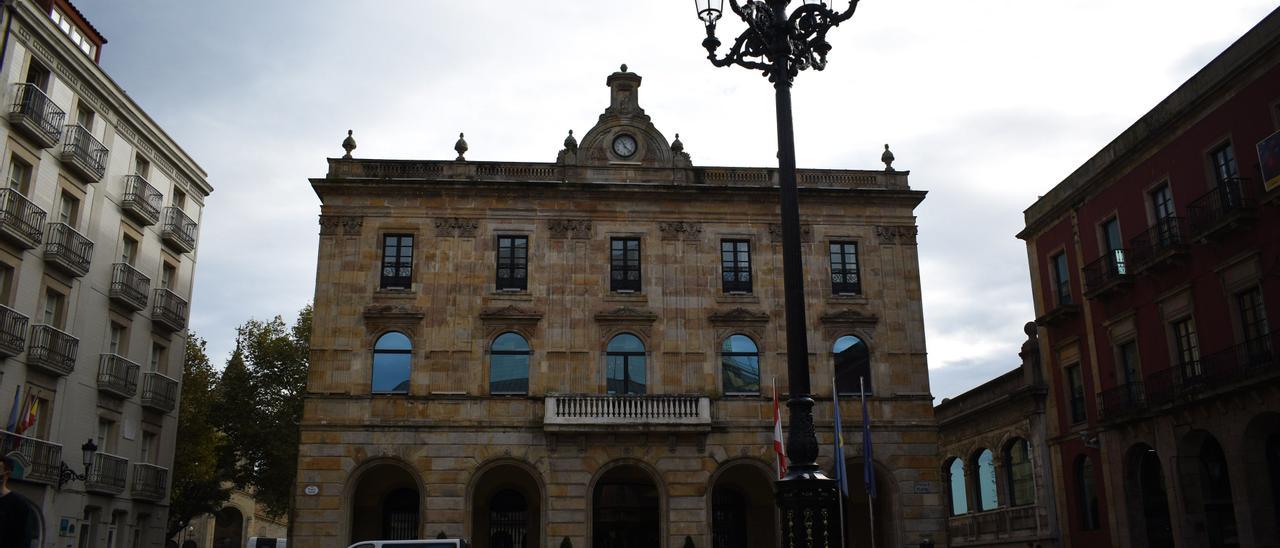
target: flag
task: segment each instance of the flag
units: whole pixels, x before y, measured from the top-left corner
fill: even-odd
[[[20,403],[21,388],[19,386],[15,391],[15,397],[9,416],[9,420],[6,426],[5,430],[9,432],[14,432],[17,426],[18,419],[18,415],[20,411],[19,403]]]
[[[864,379],[860,376],[860,390],[862,393],[862,412],[863,430],[862,435],[863,447],[864,481],[868,495],[873,498],[877,497],[873,461],[872,446],[869,415],[867,409],[864,383]]]
[[[28,389],[26,394],[23,398],[22,409],[17,422],[16,428],[13,432],[20,435],[27,429],[30,415],[32,396],[30,393],[30,389]]]
[[[846,497],[849,495],[847,481],[847,473],[843,445],[842,423],[838,399],[838,392],[833,389],[834,423],[834,475],[842,495]]]
[[[20,428],[24,432],[36,424],[38,417],[39,404],[40,400],[37,396],[31,396],[31,404],[24,423]]]
[[[777,392],[775,383],[773,389],[773,450],[776,454],[777,459],[778,477],[781,480],[785,475],[787,467],[780,414]]]

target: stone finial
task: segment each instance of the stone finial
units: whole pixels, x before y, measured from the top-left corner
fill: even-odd
[[[625,63],[620,65],[620,72],[628,72],[628,68],[626,64]]]
[[[561,543],[560,544],[560,548],[573,548],[572,543],[568,537],[564,537]]]
[[[349,129],[347,137],[342,141],[342,148],[346,151],[342,159],[352,159],[352,151],[358,147],[352,135],[353,131]]]
[[[565,139],[563,144],[565,149],[571,152],[576,152],[578,148],[578,143],[576,139],[573,135],[573,131],[571,128],[568,132],[568,135]]]
[[[464,134],[460,132],[459,138],[455,144],[454,149],[458,154],[458,157],[454,160],[459,161],[466,161],[464,156],[468,149],[468,145],[464,138]]]
[[[695,544],[691,536],[687,535],[684,540],[682,548],[696,548]]]
[[[684,146],[679,137],[678,132],[675,136],[675,140],[671,143],[670,147],[672,152],[677,155],[683,153]]]
[[[895,159],[894,154],[890,151],[890,147],[889,143],[884,145],[885,149],[881,157],[881,161],[886,165],[885,171],[891,172],[896,171],[892,166],[892,164]]]

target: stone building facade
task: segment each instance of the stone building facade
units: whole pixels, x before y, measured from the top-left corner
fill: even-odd
[[[454,162],[352,159],[353,139],[344,158],[329,159],[329,173],[310,182],[322,202],[311,364],[302,430],[293,543],[297,547],[334,546],[376,538],[464,537],[477,546],[647,546],[778,546],[770,389],[785,397],[785,358],[776,169],[695,167],[679,139],[668,141],[637,103],[641,77],[624,69],[607,77],[611,102],[595,126],[578,140],[571,133],[554,164],[466,161],[463,138]],[[879,496],[875,510],[880,546],[901,546],[945,538],[936,435],[925,356],[914,210],[925,194],[909,188],[905,171],[801,170],[799,175],[811,365],[824,467],[831,469],[833,375],[840,371],[841,392],[854,399],[859,375],[867,377]],[[850,546],[870,537],[860,474],[849,509]],[[844,425],[860,425],[861,411],[852,399],[844,405]],[[844,437],[855,450],[860,436],[855,426]],[[861,470],[860,455],[850,454],[849,470]]]
[[[234,489],[229,499],[217,513],[200,516],[192,520],[187,529],[174,536],[174,544],[179,548],[254,548],[257,546],[245,544],[253,537],[283,539],[287,536],[287,522],[284,516],[272,516],[267,513],[265,507],[255,499],[252,490]]]
[[[160,547],[164,542],[188,311],[195,268],[198,230],[205,199],[212,190],[201,167],[118,86],[96,62],[105,40],[67,0],[15,0],[0,6],[5,32],[0,71],[6,115],[0,125],[0,169],[6,177],[0,188],[0,410],[0,451],[18,456],[23,468],[10,486],[40,506],[40,547]],[[97,446],[84,481],[60,474],[62,464],[79,475],[85,472],[82,449],[89,439]]]

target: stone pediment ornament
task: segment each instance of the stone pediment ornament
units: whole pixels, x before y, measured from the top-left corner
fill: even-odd
[[[592,224],[590,220],[582,219],[553,219],[548,222],[548,228],[553,239],[564,239],[568,238],[579,239],[590,239],[592,234]]]
[[[627,306],[622,306],[612,310],[595,313],[594,320],[599,323],[651,324],[656,320],[657,315],[651,311]]]
[[[891,172],[896,171],[892,166],[893,161],[894,163],[895,158],[893,154],[890,150],[890,145],[885,143],[884,147],[884,151],[881,157],[881,161],[885,164],[885,172]]]
[[[464,134],[460,133],[454,149],[458,154],[456,161],[466,161],[464,157],[465,154],[469,148],[467,143],[464,138]]]
[[[480,315],[482,322],[489,323],[516,324],[535,324],[539,322],[543,314],[535,310],[526,309],[515,305],[507,305],[509,306],[485,309]]]
[[[825,324],[838,325],[854,327],[871,327],[876,325],[879,320],[877,316],[867,315],[852,309],[843,309],[841,310],[827,313],[820,316],[820,321]]]
[[[683,143],[673,151],[673,146],[652,123],[650,118],[639,105],[637,92],[643,78],[629,71],[626,65],[622,65],[619,71],[608,76],[605,83],[610,89],[610,104],[600,116],[595,126],[586,132],[580,140],[581,154],[576,155],[580,165],[599,166],[617,165],[667,168],[688,166],[688,157],[683,152]],[[620,139],[627,143],[620,145]]]
[[[441,218],[435,219],[434,224],[437,237],[463,237],[467,238],[474,237],[478,228],[479,221],[475,219],[453,218]]]
[[[890,245],[894,244],[911,245],[917,245],[918,226],[893,226],[877,225],[875,230],[881,244]]]
[[[661,239],[665,241],[677,240],[696,241],[701,239],[702,227],[701,223],[695,222],[676,221],[674,222],[659,222],[659,228],[661,235]]]
[[[578,142],[573,135],[573,130],[570,129],[563,143],[564,148],[559,151],[557,159],[557,163],[564,165],[577,165]]]
[[[412,320],[420,320],[426,316],[424,310],[416,306],[403,304],[373,304],[365,307],[362,315],[366,318],[399,319]]]
[[[709,322],[714,325],[733,325],[756,324],[765,324],[770,321],[770,317],[767,313],[749,310],[742,307],[738,307],[728,310],[721,310],[713,311],[708,317]]]
[[[353,131],[349,129],[347,137],[342,141],[342,148],[346,151],[342,159],[352,159],[352,151],[358,147],[353,137]]]

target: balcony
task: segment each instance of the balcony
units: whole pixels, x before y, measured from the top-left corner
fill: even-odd
[[[1139,273],[1146,270],[1171,265],[1186,257],[1188,250],[1187,222],[1180,217],[1167,217],[1157,221],[1154,225],[1130,241],[1129,260],[1135,271]]]
[[[0,358],[14,357],[23,351],[25,344],[27,326],[29,321],[28,317],[6,306],[0,305]]]
[[[78,352],[78,338],[48,325],[39,324],[32,326],[30,347],[28,351],[27,364],[55,375],[62,376],[70,374],[74,369]]]
[[[144,226],[156,224],[159,220],[163,199],[163,195],[148,183],[146,179],[137,175],[130,175],[125,177],[125,190],[121,203],[122,210]]]
[[[18,83],[14,86],[14,99],[9,116],[10,125],[34,141],[41,149],[53,147],[61,138],[63,125],[66,115],[39,87],[28,83]]]
[[[169,207],[164,209],[164,220],[161,233],[164,242],[183,252],[190,252],[194,250],[196,241],[197,227],[196,222],[186,215],[179,207]]]
[[[1096,260],[1086,265],[1083,270],[1086,285],[1085,296],[1091,299],[1104,296],[1118,290],[1131,283],[1130,272],[1125,249],[1117,249],[1106,252]]]
[[[149,372],[144,375],[141,403],[143,407],[166,413],[173,411],[176,406],[178,395],[178,381],[156,372]]]
[[[15,451],[23,457],[24,470],[21,476],[15,475],[15,479],[31,482],[36,482],[57,485],[62,458],[62,445],[0,430],[0,444],[6,454]]]
[[[138,311],[146,307],[150,281],[147,277],[127,263],[115,263],[113,267],[112,280],[109,290],[109,296],[112,301],[131,311]]]
[[[66,223],[48,223],[44,255],[45,261],[75,277],[83,276],[88,272],[94,243]]]
[[[124,399],[131,398],[136,393],[140,368],[139,364],[131,361],[118,354],[101,354],[97,379],[98,389],[102,393]]]
[[[168,491],[168,469],[156,465],[136,462],[133,466],[133,482],[132,493],[134,498],[158,502],[164,499]]]
[[[46,212],[30,201],[15,189],[11,188],[0,189],[0,235],[16,244],[23,249],[31,249],[40,245],[46,216]]]
[[[1102,391],[1100,395],[1101,409],[1104,420],[1116,420],[1136,413],[1146,408],[1146,396],[1143,383],[1139,382],[1131,382]]]
[[[544,429],[548,431],[573,432],[600,431],[615,431],[708,432],[711,426],[710,401],[708,397],[693,395],[556,395],[545,397]]]
[[[179,331],[185,328],[188,314],[188,303],[171,290],[162,288],[155,290],[154,295],[152,313],[152,319],[154,324],[171,332]]]
[[[1217,187],[1189,203],[1187,207],[1189,226],[1192,236],[1198,240],[1206,241],[1220,237],[1239,227],[1251,223],[1257,216],[1258,185],[1246,178],[1231,178],[1220,182]]]
[[[100,181],[105,173],[108,149],[92,135],[89,130],[78,124],[66,126],[65,138],[61,158],[62,162],[69,170],[92,183]]]
[[[1047,327],[1055,327],[1066,323],[1079,315],[1080,308],[1076,303],[1059,303],[1051,310],[1034,320],[1036,324]]]
[[[1041,517],[1038,505],[1027,505],[1014,507],[1003,507],[992,510],[950,517],[948,521],[948,532],[954,546],[985,545],[1007,542],[1012,544],[1022,540],[1036,539],[1040,532],[1047,530],[1047,522]]]
[[[85,490],[89,492],[110,495],[119,495],[124,491],[128,470],[128,460],[122,457],[97,451],[94,455],[93,463],[85,481]]]
[[[1202,355],[1199,363],[1201,367],[1194,371],[1195,375],[1189,375],[1183,379],[1184,391],[1215,389],[1239,382],[1250,380],[1280,371],[1280,330],[1213,353]]]

